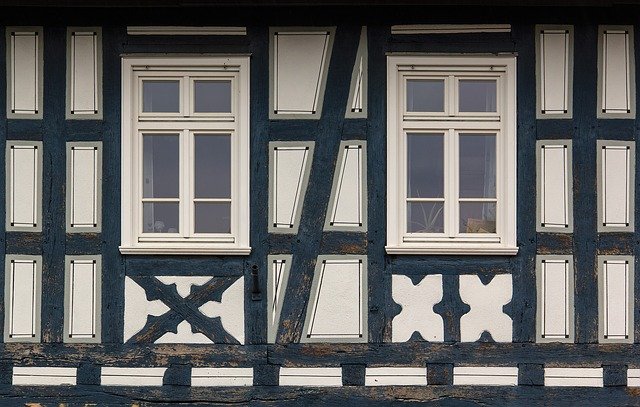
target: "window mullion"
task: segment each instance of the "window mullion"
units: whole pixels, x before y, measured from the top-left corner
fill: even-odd
[[[457,172],[458,162],[457,156],[458,149],[457,136],[454,129],[449,129],[447,133],[447,140],[448,150],[446,155],[447,161],[447,172],[446,176],[447,182],[447,194],[445,200],[445,204],[448,212],[447,219],[448,230],[446,232],[447,236],[452,237],[457,236],[457,220],[459,215],[458,212],[458,194],[457,189],[458,179],[458,170]]]
[[[188,237],[192,235],[191,216],[192,207],[191,192],[192,166],[189,158],[191,147],[191,133],[187,130],[183,130],[181,133],[180,169],[180,225],[180,234],[184,237]]]

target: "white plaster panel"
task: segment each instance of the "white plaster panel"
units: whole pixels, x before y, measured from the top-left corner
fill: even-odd
[[[142,329],[145,325],[149,315],[159,316],[169,311],[169,307],[164,304],[161,300],[148,301],[145,290],[129,277],[125,277],[125,301],[124,324],[124,331],[123,338],[125,342]]]
[[[444,327],[442,317],[433,311],[434,305],[440,302],[443,296],[442,275],[427,275],[415,286],[409,277],[401,275],[392,275],[392,299],[402,307],[401,312],[395,316],[392,322],[392,342],[403,342],[408,341],[414,332],[418,332],[426,341],[439,342],[444,341]]]
[[[569,188],[570,182],[568,169],[569,161],[567,156],[569,152],[566,145],[545,144],[541,150],[541,198],[541,222],[545,228],[560,228],[564,229],[569,222],[569,203],[568,196],[571,192]]]
[[[596,387],[603,387],[603,368],[551,368],[545,367],[544,372],[544,385],[547,386]]]
[[[10,296],[8,303],[8,334],[13,340],[30,339],[38,336],[39,324],[39,300],[40,293],[38,290],[39,278],[36,260],[27,260],[17,259],[10,262],[8,279],[5,283],[9,288],[8,293]]]
[[[352,338],[356,339],[361,337],[364,331],[362,316],[363,312],[362,295],[363,270],[361,259],[326,259],[319,270],[320,276],[314,279],[315,290],[308,305],[312,311],[307,317],[305,334],[312,339]]]
[[[75,114],[95,114],[98,109],[98,97],[97,93],[98,89],[98,54],[97,33],[93,32],[83,32],[79,31],[71,34],[71,102],[71,111]]]
[[[544,339],[556,339],[565,340],[570,334],[570,314],[571,316],[570,308],[574,305],[570,302],[572,286],[568,280],[574,277],[571,274],[570,263],[564,260],[556,260],[546,259],[542,264],[541,276],[542,280],[540,285],[543,301],[538,305],[542,307],[541,319],[541,334]]]
[[[245,340],[244,323],[244,277],[240,277],[224,292],[220,302],[210,301],[202,305],[199,309],[203,314],[210,318],[220,317],[221,323],[224,330],[240,342],[240,344],[244,344]]]
[[[460,275],[460,294],[462,301],[470,306],[470,311],[460,318],[461,342],[467,342],[477,341],[485,330],[490,333],[495,342],[512,342],[512,319],[503,312],[503,306],[509,304],[512,298],[512,276],[508,274],[495,275],[489,284],[484,285],[477,275]]]
[[[168,332],[163,335],[154,342],[158,344],[161,343],[178,343],[201,344],[209,344],[213,343],[207,336],[201,333],[195,333],[192,331],[192,327],[190,323],[186,321],[182,321],[177,327],[177,333]]]
[[[603,109],[607,113],[626,113],[630,108],[630,98],[634,96],[630,94],[630,80],[629,73],[630,69],[629,34],[623,30],[604,30],[603,35],[603,83],[602,95],[603,99]]]
[[[303,368],[293,368],[281,367],[279,375],[279,384],[282,386],[338,386],[342,386],[342,369],[338,367],[336,368],[325,367]]]
[[[518,383],[518,367],[480,366],[471,366],[465,367],[455,366],[453,370],[453,385],[471,385],[494,386],[516,386]]]
[[[201,276],[156,276],[157,279],[164,284],[167,285],[175,284],[178,294],[183,298],[188,297],[191,293],[192,286],[201,286],[209,282],[213,277]]]
[[[253,386],[253,368],[192,368],[191,381],[191,386],[197,387],[212,386]]]
[[[603,222],[606,226],[619,226],[626,227],[629,223],[630,162],[630,150],[625,146],[605,146],[602,150],[602,187],[603,213],[604,217]]]
[[[343,226],[350,227],[358,227],[362,226],[363,220],[363,210],[362,206],[363,198],[363,182],[367,182],[362,178],[364,174],[362,166],[364,149],[359,145],[345,145],[341,150],[342,160],[340,160],[341,168],[335,174],[338,178],[334,183],[336,186],[333,192],[333,201],[331,207],[330,225],[337,227]]]
[[[280,113],[303,114],[314,114],[318,107],[318,100],[320,96],[321,83],[329,46],[329,33],[324,31],[295,33],[281,32],[274,34],[274,64],[275,112]]]
[[[101,367],[101,385],[106,386],[162,386],[163,378],[166,368],[158,367],[132,368],[126,367]]]
[[[633,328],[630,323],[630,303],[630,284],[633,280],[629,278],[629,263],[624,260],[618,260],[608,259],[603,262],[602,280],[602,303],[603,335],[605,339],[616,340],[626,340],[632,333]]]
[[[76,381],[77,369],[72,367],[27,367],[13,366],[12,385],[44,386],[76,385]]]
[[[628,369],[627,370],[627,386],[632,387],[640,387],[640,369],[634,368],[630,368]]]
[[[39,188],[41,184],[39,165],[40,165],[40,160],[38,156],[40,152],[37,145],[11,145],[9,152],[8,162],[10,196],[8,212],[10,216],[11,228],[29,228],[36,229],[38,221],[38,206]]]
[[[427,371],[426,367],[367,367],[365,375],[365,386],[410,385],[427,385]]]
[[[11,48],[10,75],[11,79],[10,88],[11,92],[10,99],[11,110],[15,113],[22,114],[36,114],[39,109],[38,103],[39,101],[38,93],[39,89],[39,44],[38,32],[26,32],[13,32],[11,38]]]
[[[542,107],[541,105],[542,114],[563,114],[567,113],[569,103],[568,99],[574,95],[569,95],[569,75],[573,74],[569,70],[569,60],[570,56],[569,41],[569,32],[564,29],[545,29],[540,33],[539,46],[539,60],[541,76],[541,91]]]
[[[274,176],[273,185],[274,191],[272,204],[274,209],[274,227],[288,229],[293,227],[299,218],[297,211],[302,210],[302,202],[299,201],[303,198],[306,187],[305,178],[306,167],[309,163],[310,150],[306,146],[292,147],[282,147],[278,146],[273,150],[274,158]]]
[[[71,227],[77,228],[88,227],[92,228],[96,226],[98,216],[97,212],[98,208],[98,193],[100,186],[98,176],[99,171],[98,167],[98,150],[92,146],[88,147],[72,146],[70,151],[71,153],[70,161],[71,179]]]
[[[69,330],[68,334],[73,338],[93,338],[96,333],[96,313],[101,312],[97,309],[97,296],[101,294],[97,289],[97,279],[101,277],[97,270],[96,263],[92,260],[81,260],[73,259],[70,265],[70,290],[69,313],[70,317]]]

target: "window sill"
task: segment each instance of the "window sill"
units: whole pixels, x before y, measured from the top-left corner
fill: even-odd
[[[428,246],[424,245],[411,245],[385,246],[387,254],[418,255],[497,255],[512,256],[517,254],[519,249],[517,246],[504,246],[492,245],[468,244],[456,246],[452,245],[430,245]]]
[[[188,247],[190,246],[178,247],[173,246],[171,247],[156,246],[152,247],[128,246],[120,246],[119,249],[121,254],[126,255],[130,254],[139,255],[223,255],[230,255],[245,256],[251,254],[251,247]]]

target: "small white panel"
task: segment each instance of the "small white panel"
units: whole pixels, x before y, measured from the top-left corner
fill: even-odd
[[[145,290],[132,279],[129,276],[125,277],[124,302],[124,316],[123,341],[125,342],[143,329],[147,322],[149,315],[159,316],[171,310],[165,303],[158,299],[149,301]]]
[[[226,332],[232,336],[241,344],[245,344],[244,303],[244,277],[239,277],[232,285],[223,292],[220,302],[214,300],[207,302],[197,309],[208,318],[219,318],[223,328]]]
[[[599,341],[604,342],[622,342],[633,343],[634,307],[633,300],[634,285],[633,268],[633,256],[598,256],[599,309]]]
[[[538,210],[539,216],[538,231],[572,232],[571,212],[572,208],[572,181],[570,168],[571,164],[569,143],[565,141],[548,141],[543,144],[539,142],[539,158],[538,181],[539,185]]]
[[[70,117],[86,115],[94,115],[98,114],[100,105],[99,96],[101,90],[98,83],[101,79],[101,73],[100,38],[98,29],[86,29],[71,29],[67,37],[69,42],[68,47],[69,102],[68,111]]]
[[[338,367],[339,368],[291,368],[281,367],[279,375],[279,385],[284,386],[342,386],[342,369]]]
[[[573,266],[569,259],[550,257],[539,260],[538,269],[538,309],[539,341],[550,342],[548,341],[573,342]]]
[[[191,386],[197,387],[212,386],[253,386],[253,368],[192,368],[191,381]]]
[[[136,368],[114,367],[101,367],[101,385],[106,386],[162,386],[163,378],[166,368],[155,367],[151,368]]]
[[[461,367],[455,366],[453,370],[453,385],[471,385],[494,386],[514,386],[518,385],[518,367],[507,367],[485,366]]]
[[[309,301],[303,336],[301,342],[343,341],[366,342],[366,324],[365,317],[367,308],[365,298],[367,294],[366,283],[366,269],[361,258],[335,256],[331,257],[321,256],[318,259]]]
[[[640,387],[640,369],[633,369],[629,368],[628,370],[627,368],[627,386],[632,387]]]
[[[365,146],[364,142],[342,142],[340,146],[340,156],[337,162],[337,166],[334,176],[331,201],[327,212],[328,218],[325,224],[325,230],[338,230],[343,229],[352,230],[356,229],[362,230],[365,222],[366,210],[364,203],[366,199],[366,169]]]
[[[5,278],[5,342],[38,342],[40,338],[41,284],[41,258],[37,256],[24,256],[8,255],[5,260],[6,271]]]
[[[323,82],[330,51],[331,31],[278,31],[273,34],[273,83],[274,114],[313,115],[320,111],[321,103],[320,99],[323,95]]]
[[[427,371],[426,367],[367,367],[365,375],[365,386],[376,386],[399,385],[427,385]]]
[[[633,38],[632,27],[619,26],[621,27],[600,27],[600,40],[599,71],[600,108],[598,112],[599,117],[607,117],[610,113],[614,118],[617,114],[626,117],[633,117],[634,111],[635,85],[633,77],[635,73],[633,59]]]
[[[566,117],[571,117],[572,79],[573,58],[572,51],[573,42],[571,26],[559,28],[540,28],[536,31],[538,36],[537,41],[538,46],[537,63],[539,102],[539,116]]]
[[[42,88],[42,48],[42,27],[7,27],[7,34],[7,71],[9,80],[7,84],[8,90],[7,95],[8,101],[8,118],[41,118]]]
[[[285,295],[292,261],[292,255],[273,255],[268,257],[268,319],[267,323],[268,343],[275,343],[280,318],[281,310]]]
[[[42,160],[42,142],[15,142],[7,142],[7,187],[9,191],[7,198],[7,230],[28,231],[41,231],[40,221],[41,217],[40,203],[42,180],[41,176],[42,172],[41,166]]]
[[[363,26],[361,30],[360,38],[351,78],[349,97],[346,112],[346,118],[367,118],[368,79],[368,50],[367,27]]]
[[[246,27],[240,27],[204,26],[127,26],[127,34],[130,35],[183,35],[246,35]]]
[[[67,151],[68,167],[68,185],[69,189],[68,200],[68,217],[67,232],[100,231],[101,207],[100,203],[102,182],[101,169],[101,154],[100,147],[95,143],[69,143]]]
[[[417,25],[391,25],[391,31],[392,35],[403,34],[413,35],[418,34],[455,34],[478,33],[506,33],[511,32],[511,24],[421,24]]]
[[[65,342],[100,342],[101,293],[101,263],[98,256],[67,256],[66,263],[67,269],[65,285]]]
[[[43,386],[76,385],[76,381],[77,369],[70,367],[25,367],[13,366],[12,385]]]
[[[633,231],[634,225],[634,174],[635,164],[634,147],[632,142],[606,141],[598,141],[598,148],[599,157],[598,168],[599,172],[598,177],[599,188],[598,193],[599,219],[598,232],[615,231]]]
[[[299,225],[299,221],[306,192],[313,151],[313,145],[303,145],[293,146],[277,145],[272,147],[271,168],[271,195],[270,210],[271,216],[269,228],[271,232],[290,233],[296,233]]]
[[[544,385],[547,386],[595,387],[603,387],[603,368],[549,368],[545,367],[544,372]]]
[[[495,342],[512,342],[512,318],[503,312],[503,307],[511,302],[513,289],[512,284],[512,276],[508,274],[494,275],[490,283],[485,286],[477,275],[459,275],[460,294],[461,300],[470,306],[470,311],[460,318],[461,342],[473,342],[479,340],[485,331],[489,333]]]
[[[434,312],[433,307],[442,300],[443,292],[442,275],[427,275],[415,286],[409,277],[402,275],[392,275],[392,300],[402,307],[401,312],[392,319],[392,342],[404,342],[409,341],[414,332],[418,332],[424,340],[435,342],[444,342],[444,325],[442,317]]]

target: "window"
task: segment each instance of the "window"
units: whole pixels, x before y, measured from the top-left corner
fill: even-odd
[[[148,58],[124,57],[123,62],[122,149],[122,253],[175,254],[249,254],[249,119],[248,115],[249,75],[248,57],[168,57]]]
[[[515,73],[515,57],[437,56],[388,56],[388,122],[387,137],[388,181],[387,252],[394,254],[516,254],[515,198],[516,184]]]

